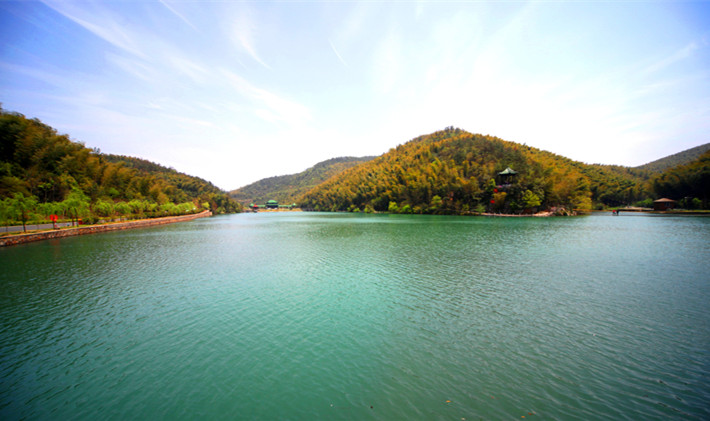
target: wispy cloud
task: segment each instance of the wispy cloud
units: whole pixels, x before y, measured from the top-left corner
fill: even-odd
[[[70,2],[48,2],[50,7],[102,39],[117,47],[118,51],[108,51],[104,54],[108,61],[130,75],[144,82],[164,83],[166,79],[174,79],[174,75],[183,75],[199,85],[209,79],[209,70],[180,48],[153,28],[146,28],[139,25],[124,25],[125,19],[101,4],[81,3],[81,8]],[[193,26],[190,22],[165,2],[160,1],[168,10],[179,17],[189,25]]]
[[[311,113],[308,107],[264,89],[255,86],[242,77],[231,71],[222,68],[221,73],[230,83],[233,88],[242,95],[254,103],[257,108],[254,112],[261,118],[271,123],[279,121],[285,122],[291,125],[301,125],[311,119]]]
[[[347,67],[349,67],[347,63],[343,58],[336,48],[332,41],[329,40],[329,43],[331,48],[341,63]]]
[[[199,84],[204,83],[209,76],[210,72],[206,67],[178,53],[174,53],[166,57],[166,62],[175,70],[187,76],[195,82]]]
[[[191,22],[182,14],[177,11],[176,9],[169,5],[169,3],[163,0],[159,0],[160,3],[164,6],[171,12],[189,26],[196,31],[199,31],[197,27]]]
[[[190,126],[213,127],[214,123],[211,121],[207,120],[188,117],[182,114],[178,114],[162,113],[161,116],[165,117],[175,121],[182,126],[186,128],[190,128]]]
[[[158,74],[154,68],[143,61],[134,58],[112,53],[106,53],[106,59],[125,72],[145,82],[149,82],[154,81]]]
[[[34,67],[4,62],[0,62],[0,69],[3,73],[14,74],[32,77],[33,78],[56,87],[64,86],[71,81],[66,77],[60,75],[55,71],[51,71],[51,69],[41,69]]]
[[[254,34],[256,26],[251,12],[246,9],[242,9],[237,15],[232,23],[231,33],[232,33],[233,40],[239,48],[245,52],[254,60],[267,69],[271,69],[271,67],[261,58],[256,49],[254,43]]]
[[[120,24],[121,19],[113,15],[106,9],[94,6],[90,3],[81,3],[77,6],[76,4],[70,2],[56,1],[44,1],[45,4],[59,13],[118,48],[128,53],[143,58],[148,58],[148,54],[142,47],[145,43],[145,39],[139,38],[124,25]]]
[[[334,27],[336,35],[334,37],[336,43],[341,44],[349,44],[362,37],[364,28],[368,28],[367,21],[370,15],[373,3],[369,2],[355,2],[353,8],[349,10],[344,19],[332,18],[331,20],[333,25],[338,25]]]
[[[694,52],[700,48],[696,42],[692,42],[681,48],[672,54],[656,62],[644,69],[643,74],[651,74],[657,72],[666,68],[676,63],[684,60],[692,56]]]

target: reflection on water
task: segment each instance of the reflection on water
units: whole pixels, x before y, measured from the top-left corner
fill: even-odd
[[[233,215],[156,228],[65,239],[0,249],[0,418],[84,419],[103,418],[391,419],[495,419],[539,416],[548,419],[629,419],[710,418],[710,368],[710,220],[701,217],[593,216],[573,218],[486,218],[298,213]]]

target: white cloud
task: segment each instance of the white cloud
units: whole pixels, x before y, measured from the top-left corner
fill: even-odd
[[[170,64],[174,70],[189,77],[194,82],[201,84],[205,83],[211,72],[204,66],[199,64],[192,60],[185,57],[177,52],[172,53],[165,58],[166,63]]]
[[[166,1],[162,0],[157,0],[164,6],[172,13],[180,19],[189,26],[196,31],[199,31],[197,27],[189,20],[182,14],[180,13],[174,8]]]
[[[255,112],[258,116],[269,122],[284,122],[293,126],[299,126],[311,120],[311,113],[308,107],[264,89],[255,86],[240,76],[228,70],[222,69],[221,73],[230,83],[233,88],[242,95],[254,103],[256,107]]]
[[[84,2],[77,4],[71,2],[57,1],[45,1],[44,3],[59,13],[83,27],[123,51],[142,58],[148,58],[149,56],[143,48],[145,44],[145,39],[137,36],[129,30],[125,20],[109,12],[107,9],[95,6],[91,3]]]
[[[332,38],[339,45],[344,45],[348,46],[358,40],[362,39],[365,32],[373,28],[367,24],[373,3],[369,2],[354,2],[353,7],[346,10],[347,16],[343,19],[329,16],[328,21],[334,26],[335,34]],[[338,7],[338,11],[343,10]]]
[[[349,67],[347,63],[338,51],[332,41],[329,40],[329,44],[331,48],[339,60],[344,66]]]
[[[145,82],[150,82],[156,79],[159,73],[151,66],[142,60],[138,59],[108,52],[110,53],[106,53],[106,59],[125,72],[136,78],[143,80]]]
[[[0,68],[3,72],[12,73],[25,76],[29,76],[35,79],[56,87],[65,86],[72,81],[65,76],[59,75],[60,71],[59,69],[51,68],[41,69],[34,67],[28,66],[5,62],[0,62]]]
[[[254,33],[257,27],[255,20],[254,22],[253,13],[244,6],[233,19],[231,23],[231,34],[233,41],[237,46],[240,49],[248,54],[251,58],[264,67],[268,69],[272,68],[261,58],[256,49],[254,43]]]
[[[110,51],[105,52],[106,59],[127,73],[146,82],[164,82],[167,75],[171,75],[175,73],[185,75],[195,82],[200,83],[204,82],[208,72],[205,67],[183,53],[180,48],[159,35],[158,31],[140,27],[140,20],[132,21],[136,23],[127,24],[125,17],[100,4],[89,3],[51,2],[48,5],[58,12],[119,49],[118,54]],[[165,3],[160,2],[173,13],[177,13]]]
[[[643,76],[644,75],[655,73],[692,56],[694,52],[700,48],[697,43],[692,42],[676,51],[672,54],[652,64],[642,71]]]

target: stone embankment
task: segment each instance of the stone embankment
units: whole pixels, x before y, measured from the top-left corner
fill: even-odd
[[[211,211],[205,211],[197,214],[139,220],[101,225],[96,225],[31,233],[6,236],[7,237],[0,237],[0,247],[8,246],[43,240],[73,236],[106,232],[138,228],[143,228],[193,220],[199,218],[211,216]]]
[[[486,213],[479,214],[483,216],[504,217],[550,217],[556,215],[550,211],[543,211],[532,214],[508,214]]]

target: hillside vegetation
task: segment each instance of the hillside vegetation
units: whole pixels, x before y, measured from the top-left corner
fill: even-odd
[[[636,205],[651,206],[654,198],[666,197],[679,201],[681,206],[690,209],[707,208],[710,188],[710,150],[698,156],[703,146],[637,168],[603,165],[589,165],[531,147],[450,127],[442,131],[416,138],[378,157],[341,157],[322,162],[298,174],[268,178],[231,192],[231,196],[245,203],[261,203],[274,199],[282,203],[297,203],[306,209],[333,211],[382,211],[400,213],[464,214],[473,213],[528,213],[551,208],[566,213],[573,209],[587,209]],[[242,205],[205,180],[138,158],[102,154],[68,138],[40,121],[0,109],[0,223],[6,224],[45,221],[53,213],[64,219],[92,221],[181,214],[209,208],[216,213],[241,211]],[[509,167],[516,173],[506,177],[498,174]],[[672,162],[679,164],[662,171],[656,170]]]
[[[531,147],[502,140],[495,137],[471,134],[459,129],[449,128],[443,131],[416,138],[371,161],[342,172],[302,196],[301,206],[308,209],[337,211],[346,210],[460,214],[472,212],[518,213],[550,208],[591,209],[594,205],[613,206],[642,200],[651,197],[648,183],[650,172],[617,166],[588,165]],[[507,181],[497,174],[509,167],[518,173]]]
[[[682,207],[690,209],[708,209],[710,196],[710,150],[708,150],[697,159],[687,164],[674,167],[667,171],[653,178],[652,183],[653,189],[657,196],[672,198],[679,201]]]
[[[214,202],[212,208],[217,213],[234,212],[239,205],[230,201],[224,191],[211,183],[201,178],[185,174],[153,162],[139,158],[107,154],[102,156],[106,161],[135,171],[135,176],[149,178],[155,183],[163,185],[168,194],[169,201],[177,202],[203,200],[209,202]],[[158,196],[156,201],[160,201]]]
[[[5,223],[33,220],[45,220],[49,214],[57,214],[65,218],[89,220],[154,216],[194,212],[208,207],[215,213],[239,211],[240,205],[229,198],[227,194],[204,180],[186,175],[150,162],[134,158],[104,155],[68,138],[37,119],[29,119],[20,114],[0,110],[0,215]]]
[[[691,148],[669,156],[662,158],[634,168],[659,173],[680,165],[686,165],[699,159],[704,154],[710,150],[710,143],[706,143],[706,144]]]
[[[269,200],[275,200],[283,204],[290,204],[298,201],[304,193],[335,175],[361,163],[375,159],[369,157],[342,157],[330,159],[319,163],[304,171],[296,174],[277,176],[264,179],[232,191],[229,193],[232,198],[244,204],[254,203],[263,204]]]

